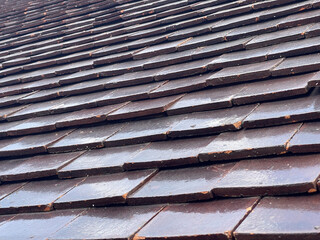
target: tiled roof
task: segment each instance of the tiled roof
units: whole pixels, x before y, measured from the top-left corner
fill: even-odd
[[[320,240],[320,195],[319,191],[320,159],[320,96],[318,88],[320,80],[320,0],[241,0],[237,1],[217,0],[29,0],[0,0],[0,240],[116,239],[181,240],[233,239],[238,240],[303,239]]]

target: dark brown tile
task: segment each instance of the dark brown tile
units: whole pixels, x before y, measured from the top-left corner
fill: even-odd
[[[7,108],[2,108],[0,111],[0,120],[4,120],[5,119],[9,116],[12,115],[17,112],[27,107],[28,106],[17,106],[13,107]]]
[[[58,174],[59,178],[83,177],[89,175],[95,175],[108,173],[123,172],[123,164],[144,149],[148,144],[142,144],[140,145],[134,145],[118,147],[110,148],[105,148],[97,150],[92,150],[87,152],[73,161],[63,168],[58,170]]]
[[[244,85],[243,89],[233,97],[232,101],[234,105],[239,105],[257,102],[267,101],[289,97],[294,96],[305,94],[309,91],[308,85],[314,76],[313,72],[312,74],[299,75],[281,78],[276,78],[268,80],[249,83]]]
[[[62,118],[56,121],[56,127],[59,128],[75,126],[92,124],[106,121],[107,115],[112,112],[126,105],[128,103],[120,103],[122,104],[108,105],[106,106],[87,109],[85,109],[68,113],[60,114]]]
[[[254,105],[249,105],[242,107],[237,107],[220,110],[202,112],[185,115],[185,118],[179,121],[179,123],[171,128],[168,136],[174,138],[177,137],[206,135],[228,131],[234,131],[242,128],[242,124],[244,119],[258,106]]]
[[[75,220],[70,223],[50,237],[50,239],[68,239],[72,238],[83,239],[116,239],[123,240],[131,238],[136,232],[138,230],[148,222],[161,208],[161,206],[141,206],[139,207],[119,207],[97,208],[90,209]]]
[[[285,42],[300,39],[304,37],[304,33],[307,31],[310,26],[304,26],[306,25],[277,31],[276,32],[268,33],[263,34],[256,37],[248,43],[246,44],[246,48],[249,49],[264,47],[266,46],[273,45]]]
[[[154,77],[155,73],[159,70],[142,70],[144,71],[140,71],[129,73],[124,74],[117,76],[110,77],[105,79],[106,83],[106,88],[115,88],[128,86],[132,86],[140,84],[149,83],[153,81],[154,81]]]
[[[179,96],[173,96],[155,99],[132,102],[116,111],[108,115],[107,118],[109,120],[115,120],[140,117],[145,116],[159,114],[165,112],[168,108],[182,97],[182,95],[177,95]]]
[[[160,87],[161,86],[165,83],[165,81],[163,82],[155,82],[146,84],[127,87],[122,88],[118,88],[110,93],[103,96],[97,100],[98,105],[116,104],[117,103],[129,101],[135,101],[149,98],[149,92]]]
[[[58,175],[58,170],[66,165],[71,162],[80,155],[83,153],[81,152],[72,152],[74,153],[61,154],[57,154],[41,155],[28,158],[10,160],[0,161],[0,177],[1,181],[13,181],[26,180],[40,178],[49,177]]]
[[[21,156],[28,155],[32,155],[46,152],[49,145],[57,141],[62,138],[69,133],[73,131],[73,129],[69,130],[57,131],[55,132],[42,134],[32,135],[27,136],[20,138],[14,138],[0,141],[0,156],[3,157]]]
[[[179,140],[158,142],[154,142],[150,144],[142,151],[133,158],[128,161],[124,162],[124,170],[137,169],[148,168],[163,167],[176,166],[192,164],[198,162],[198,155],[215,137],[204,137],[202,138],[187,139]]]
[[[0,212],[3,214],[7,214],[21,212],[27,212],[48,211],[52,210],[52,206],[54,201],[55,201],[81,181],[84,179],[73,179],[71,180],[56,180],[38,181],[30,182],[26,184],[18,190],[12,193],[0,201]]]
[[[272,195],[284,195],[300,193],[311,193],[317,191],[317,180],[320,173],[319,169],[320,161],[320,155],[297,156],[283,157],[260,159],[240,161],[224,178],[215,185],[213,192],[216,195],[225,197],[228,196],[236,197],[243,196]]]
[[[254,80],[266,78],[270,76],[273,69],[281,63],[284,59],[278,59],[274,60],[271,60],[259,63],[256,63],[238,66],[230,67],[225,68],[215,73],[208,78],[207,81],[208,84],[213,86],[225,84],[237,83]]]
[[[156,89],[152,90],[149,94],[150,98],[156,98],[161,97],[178,94],[184,93],[197,90],[202,89],[206,87],[206,80],[208,76],[208,74],[204,74],[202,75],[195,76],[174,80],[168,81],[168,82]]]
[[[168,115],[182,114],[192,112],[203,111],[222,108],[231,107],[232,105],[231,101],[233,96],[237,94],[243,88],[242,84],[237,86],[216,88],[200,91],[195,92],[187,94],[178,101],[171,106],[167,111]]]
[[[286,152],[288,142],[300,126],[300,124],[291,124],[293,125],[288,125],[273,127],[259,129],[241,130],[243,131],[222,133],[217,137],[205,148],[201,152],[199,156],[200,161],[205,161],[226,160],[260,156],[282,154]]]
[[[320,18],[320,13],[319,9],[316,10],[308,11],[290,15],[285,18],[281,21],[280,21],[278,25],[279,29],[280,29],[297,26],[300,25],[311,24],[309,23],[319,22]]]
[[[152,56],[146,64],[144,64],[143,68],[146,69],[151,69],[168,66],[185,62],[193,60],[192,59],[192,58],[194,50],[190,50],[175,52],[171,53],[162,55],[152,55]]]
[[[26,182],[22,182],[20,183],[6,184],[2,184],[0,187],[0,198],[1,200],[10,194],[16,191],[26,184]]]
[[[320,140],[319,136],[320,126],[320,122],[311,122],[309,123],[304,123],[297,133],[294,136],[290,141],[289,144],[289,151],[292,152],[296,153],[301,152],[318,152],[319,150],[319,146]]]
[[[108,125],[97,126],[84,128],[80,128],[71,133],[55,143],[49,146],[48,149],[49,152],[57,152],[74,151],[95,148],[100,148],[104,146],[103,141],[121,129],[125,124],[106,124]],[[1,153],[1,148],[0,151]]]
[[[318,203],[320,195],[316,193],[316,195],[285,197],[273,198],[269,197],[262,199],[258,205],[240,225],[236,230],[234,234],[237,240],[272,240],[278,238],[286,240],[292,240],[305,239],[316,240],[318,237],[318,222],[320,218],[320,211]]]
[[[286,59],[280,64],[272,70],[272,76],[280,76],[294,74],[308,72],[315,71],[319,70],[320,64],[320,54],[309,54],[311,55],[307,55],[289,58]]]
[[[191,39],[184,39],[186,40],[181,40],[170,42],[163,43],[156,45],[148,47],[138,53],[134,54],[134,59],[140,59],[154,57],[152,56],[158,55],[170,53],[174,52],[177,50],[178,46]]]
[[[314,24],[307,30],[305,34],[306,38],[318,36],[320,35],[320,23],[316,23]]]
[[[320,82],[320,71],[317,72],[313,75],[311,79],[308,83],[308,86],[311,87],[315,87],[319,86]]]
[[[148,120],[136,121],[131,121],[118,132],[109,138],[104,142],[105,146],[109,147],[110,146],[115,146],[133,144],[163,140],[167,139],[167,135],[170,129],[181,121],[183,117],[177,116],[172,117],[166,117],[156,118]]]
[[[213,60],[211,59],[203,59],[199,60],[186,63],[169,66],[164,68],[155,75],[155,79],[156,81],[172,79],[190,76],[194,75],[201,74],[207,71],[207,65]]]
[[[270,50],[268,54],[268,59],[273,59],[283,57],[289,57],[301,55],[311,54],[317,52],[319,52],[320,48],[320,43],[319,45],[320,37],[316,37],[312,38],[309,38],[296,41],[292,41],[284,43],[279,44]]]
[[[241,38],[269,32],[273,32],[277,30],[277,22],[278,24],[279,20],[272,20],[270,21],[262,22],[249,25],[246,25],[242,27],[235,28],[229,33],[228,33],[226,37],[228,41],[230,40],[237,39]]]
[[[232,232],[241,221],[249,212],[251,208],[255,205],[259,198],[245,198],[243,199],[234,199],[220,200],[201,203],[192,203],[180,205],[174,205],[168,206],[162,211],[143,228],[139,231],[135,237],[135,239],[140,239],[153,240],[162,238],[171,239],[192,239],[196,240],[205,239],[230,239]]]
[[[0,234],[0,238],[7,239],[34,239],[38,240],[42,239],[46,239],[60,229],[69,223],[83,212],[83,210],[65,210],[61,211],[58,211],[42,213],[30,213],[15,215],[5,215],[8,216],[15,217],[1,226]]]
[[[171,202],[185,202],[202,200],[211,199],[213,196],[211,192],[212,189],[217,183],[235,164],[228,164],[226,165],[214,165],[206,167],[186,168],[174,170],[165,170],[160,172],[138,190],[128,197],[128,203],[132,205],[143,204],[151,204]]]
[[[306,97],[274,102],[266,103],[261,104],[257,109],[246,118],[243,124],[244,128],[250,128],[270,126],[296,122],[300,122],[306,120],[319,119],[320,115],[320,96],[317,92],[316,95]]]
[[[126,202],[127,195],[131,193],[137,189],[150,179],[156,172],[155,170],[142,170],[140,171],[134,171],[128,172],[94,176],[89,176],[82,182],[77,186],[65,194],[60,198],[54,202],[53,206],[58,209],[65,208],[79,208],[86,207],[103,206],[115,204],[122,204]],[[59,181],[65,181],[64,179]]]

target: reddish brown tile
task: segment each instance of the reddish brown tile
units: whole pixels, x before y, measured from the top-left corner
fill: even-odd
[[[74,151],[87,149],[94,148],[100,148],[104,146],[103,141],[121,129],[125,124],[108,124],[106,125],[83,128],[78,129],[71,133],[55,143],[50,145],[48,148],[48,152],[57,152]],[[1,148],[0,151],[1,153]]]
[[[135,239],[142,239],[153,240],[162,238],[171,239],[230,239],[232,232],[242,220],[249,212],[251,208],[255,205],[258,200],[257,198],[246,198],[244,199],[234,199],[222,200],[200,203],[194,203],[179,205],[174,205],[168,206],[162,211],[143,228],[139,231],[135,237]]]
[[[128,203],[132,205],[143,204],[150,204],[170,202],[185,202],[209,199],[213,197],[211,190],[217,183],[235,164],[228,164],[226,165],[214,165],[207,167],[186,168],[182,169],[161,171],[138,190],[128,197]]]
[[[318,152],[319,150],[319,146],[320,140],[319,136],[320,126],[320,122],[311,122],[309,123],[304,123],[303,125],[291,140],[290,139],[289,146],[289,151],[292,152],[296,153],[301,152]]]
[[[185,115],[185,118],[181,120],[178,124],[171,129],[169,133],[169,137],[177,137],[194,136],[205,135],[227,131],[232,131],[240,129],[242,125],[243,120],[258,106],[255,105],[250,105],[242,107],[236,107],[227,109],[211,111],[196,113]]]
[[[213,192],[216,195],[225,197],[227,196],[231,197],[266,195],[286,195],[291,194],[313,192],[317,191],[317,182],[320,172],[320,155],[306,155],[304,156],[297,156],[283,157],[260,159],[240,161],[224,178],[215,185]]]
[[[270,197],[262,199],[258,205],[240,225],[236,230],[234,234],[237,240],[272,240],[278,238],[286,240],[293,240],[304,239],[317,240],[319,231],[318,228],[318,222],[320,218],[320,211],[318,203],[320,195],[315,195],[272,198]]]
[[[2,184],[0,187],[0,197],[1,201],[3,199],[7,196],[16,191],[26,184],[26,182],[22,182],[22,183],[5,184]]]
[[[3,214],[7,214],[21,212],[49,211],[52,210],[52,206],[54,201],[55,201],[72,188],[84,179],[73,179],[71,180],[53,180],[41,181],[29,182],[19,189],[11,194],[0,201],[0,212]]]
[[[125,170],[146,168],[163,167],[175,166],[191,164],[199,162],[197,158],[202,149],[206,147],[215,137],[205,137],[203,138],[199,138],[178,140],[172,141],[154,142],[149,145],[142,151],[129,161],[124,163],[124,168]]]
[[[199,156],[200,161],[221,160],[226,160],[259,156],[279,154],[285,153],[287,145],[289,141],[294,134],[299,128],[300,124],[291,124],[293,125],[288,125],[258,129],[243,130],[238,132],[229,132],[221,134],[216,138],[205,148],[201,152]]]
[[[140,117],[145,116],[159,114],[164,112],[173,104],[183,96],[181,95],[177,95],[179,96],[174,96],[155,99],[132,102],[116,111],[108,115],[107,118],[109,120],[115,120]]]
[[[50,237],[50,239],[68,239],[72,238],[83,239],[115,239],[124,240],[130,238],[155,215],[159,212],[162,206],[141,206],[139,207],[119,207],[97,208],[89,209],[87,212],[68,224]]]

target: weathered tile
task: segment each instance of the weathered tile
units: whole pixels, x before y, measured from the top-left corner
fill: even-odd
[[[108,147],[111,146],[115,146],[133,144],[163,140],[167,140],[167,135],[170,129],[181,121],[183,117],[177,116],[172,117],[166,117],[156,118],[148,120],[135,121],[131,121],[118,132],[109,138],[103,144]]]
[[[142,206],[138,207],[119,207],[97,208],[90,209],[79,217],[53,235],[48,239],[68,239],[72,238],[83,239],[115,239],[124,240],[130,238],[155,215],[159,212],[162,206]]]
[[[134,205],[141,204],[150,204],[170,202],[185,202],[210,199],[213,197],[211,190],[217,183],[235,164],[227,164],[225,165],[221,164],[219,165],[214,165],[206,167],[185,168],[181,169],[160,171],[152,179],[131,195],[128,198],[128,204]]]
[[[316,37],[312,38],[309,38],[296,41],[292,41],[284,43],[279,44],[272,48],[268,53],[268,59],[273,59],[283,57],[289,57],[301,55],[311,54],[317,52],[319,52],[320,48],[320,37]]]
[[[23,106],[18,106],[7,108],[2,108],[0,111],[0,120],[3,120],[17,112],[20,111],[25,108],[29,106],[27,105]]]
[[[191,50],[175,52],[167,54],[161,55],[152,55],[153,57],[149,59],[149,61],[148,62],[144,64],[143,68],[146,69],[150,69],[168,66],[185,62],[193,60],[192,59],[192,58],[194,50],[191,49]]]
[[[304,33],[307,31],[310,26],[310,25],[307,26],[303,25],[305,26],[294,27],[296,28],[291,28],[283,30],[276,31],[271,33],[267,33],[260,35],[256,37],[248,43],[246,44],[246,48],[249,49],[258,48],[290,41],[300,39],[304,37]]]
[[[61,169],[58,170],[58,174],[59,178],[82,177],[89,175],[95,175],[108,173],[123,172],[123,164],[144,149],[148,144],[142,144],[140,145],[133,145],[125,146],[110,148],[105,148],[97,150],[92,150],[85,153]]]
[[[0,198],[1,200],[10,194],[16,191],[22,187],[22,186],[26,184],[25,182],[20,182],[22,183],[5,184],[1,184],[0,189]]]
[[[190,76],[194,75],[201,74],[207,71],[207,65],[213,60],[211,59],[202,59],[200,60],[194,61],[187,63],[180,64],[169,66],[164,68],[155,75],[155,79],[156,81],[172,79]]]
[[[51,116],[46,116],[38,117],[20,121],[16,121],[20,123],[20,124],[14,126],[7,129],[7,135],[10,136],[28,135],[31,134],[45,132],[53,131],[56,129],[55,124],[56,122],[62,118],[62,116],[58,115],[49,115]]]
[[[319,70],[320,64],[320,54],[309,54],[311,55],[307,55],[289,58],[286,59],[280,64],[272,70],[272,76],[278,76],[294,74],[308,72],[315,71]]]
[[[261,104],[257,109],[246,118],[243,124],[244,128],[250,128],[270,126],[302,121],[307,120],[320,119],[320,96],[317,92],[316,95],[306,97],[274,102],[266,103]]]
[[[69,130],[56,131],[51,133],[40,134],[34,135],[30,135],[20,138],[14,138],[0,141],[0,156],[3,157],[22,156],[27,155],[31,155],[46,152],[49,145],[57,141],[62,138],[66,135],[73,131],[73,129]]]
[[[7,214],[21,212],[27,212],[48,211],[52,210],[54,200],[55,201],[72,188],[84,179],[70,179],[68,180],[55,180],[39,181],[29,182],[19,189],[11,194],[0,201],[0,212],[3,214]]]
[[[58,154],[40,155],[28,158],[8,160],[0,162],[0,177],[1,181],[13,181],[26,180],[40,178],[49,177],[58,175],[58,170],[66,165],[71,162],[80,155],[83,153],[81,152],[75,152],[71,153],[63,154]]]
[[[184,39],[186,40],[181,40],[170,42],[163,43],[156,45],[148,47],[138,53],[137,53],[133,55],[134,59],[139,59],[148,58],[157,55],[171,53],[176,51],[179,45],[181,45],[185,42],[186,42],[191,39]]]
[[[246,25],[242,27],[235,28],[230,32],[226,35],[227,40],[230,40],[237,39],[254,35],[259,34],[270,32],[273,32],[277,30],[277,22],[278,24],[279,20],[272,20],[270,21],[262,22],[249,25]]]
[[[182,95],[177,95],[179,96],[173,96],[155,99],[146,100],[134,102],[132,102],[116,111],[108,115],[107,118],[109,120],[115,120],[140,117],[145,116],[159,114],[165,112],[168,108],[182,97]]]
[[[182,114],[192,112],[203,111],[222,108],[231,107],[232,105],[231,101],[233,96],[237,94],[243,88],[242,84],[237,86],[216,88],[200,91],[195,92],[187,94],[178,101],[171,106],[167,111],[168,116],[169,115]]]
[[[287,197],[280,197],[276,198],[268,197],[264,198],[241,224],[236,230],[234,234],[237,240],[270,240],[278,238],[289,240],[307,239],[314,240],[318,238],[318,222],[320,219],[320,211],[318,203],[320,198],[319,194],[314,195],[299,196]]]
[[[205,148],[201,152],[199,156],[200,161],[221,160],[226,160],[259,156],[281,154],[286,152],[287,145],[289,141],[294,134],[299,128],[300,124],[291,124],[293,125],[288,125],[273,127],[258,129],[243,130],[238,132],[229,132],[221,134],[216,138]]]
[[[317,10],[315,10],[299,13],[291,15],[288,16],[281,21],[280,21],[278,25],[279,29],[280,29],[297,26],[298,25],[303,25],[312,23],[317,22],[319,22],[320,18],[320,12],[318,8]]]
[[[169,132],[169,137],[175,138],[176,137],[207,135],[227,131],[234,131],[240,129],[244,120],[257,106],[255,105],[249,105],[242,107],[237,107],[220,110],[202,112],[185,115],[185,118],[179,121],[177,125],[173,126]]]
[[[271,158],[248,160],[241,161],[235,165],[235,167],[214,186],[213,193],[216,195],[225,197],[230,196],[236,197],[243,196],[272,195],[283,195],[301,193],[313,192],[317,191],[317,180],[320,173],[320,155],[301,155],[299,156],[295,156]]]
[[[139,231],[135,237],[135,239],[158,239],[162,238],[171,239],[222,239],[230,239],[232,232],[242,220],[247,215],[258,200],[258,198],[245,198],[243,199],[233,199],[221,200],[199,203],[193,203],[168,206],[162,211],[144,227]]]
[[[271,76],[271,72],[284,60],[282,59],[278,59],[274,60],[271,60],[259,63],[255,63],[244,65],[224,68],[210,76],[207,80],[207,83],[214,86],[224,84],[236,83],[254,80],[262,79]]]
[[[169,141],[158,142],[154,142],[150,144],[142,151],[133,158],[123,164],[125,170],[146,168],[163,167],[175,166],[192,164],[198,162],[198,154],[216,137],[205,137],[199,138],[188,139]]]
[[[308,86],[311,87],[315,87],[319,86],[320,82],[320,71],[316,72],[312,77],[310,81],[309,79]]]
[[[5,215],[8,216],[15,216],[15,217],[1,226],[0,234],[0,238],[7,239],[37,239],[35,240],[45,239],[69,223],[83,212],[83,210],[63,210],[61,211],[57,211],[42,213],[30,213],[15,215]]]
[[[122,103],[120,104],[110,105],[81,110],[68,113],[60,114],[62,118],[56,121],[56,127],[59,128],[75,126],[92,124],[106,121],[106,116],[110,113],[118,109],[127,104],[128,103]]]
[[[289,151],[292,152],[296,153],[303,152],[318,152],[319,150],[320,137],[319,136],[320,126],[320,122],[312,122],[308,123],[304,123],[297,133],[294,136],[290,141],[289,144]]]
[[[206,79],[208,78],[208,74],[202,74],[204,75],[195,76],[169,81],[158,88],[153,90],[149,93],[150,98],[156,98],[161,97],[178,94],[184,93],[201,89],[206,87]]]
[[[127,195],[131,193],[141,186],[151,178],[156,172],[155,170],[143,170],[139,171],[135,171],[103,175],[93,176],[88,176],[85,180],[65,194],[60,198],[54,202],[53,206],[58,209],[65,208],[78,208],[83,207],[104,206],[114,204],[122,204],[126,202]]]
[[[74,151],[95,148],[100,148],[104,146],[103,141],[121,129],[125,124],[108,124],[106,125],[98,126],[83,128],[79,128],[55,143],[50,145],[48,148],[48,152],[57,152]],[[1,154],[1,148],[0,151]]]
[[[97,100],[98,105],[116,104],[117,103],[129,101],[135,101],[149,98],[149,97],[148,93],[155,89],[159,88],[161,86],[165,83],[165,81],[163,82],[155,82],[146,84],[127,87],[122,88],[118,88],[110,93],[105,95],[98,99]]]
[[[232,100],[233,104],[238,105],[246,104],[256,102],[268,101],[278,99],[305,94],[310,90],[308,85],[314,76],[314,72],[310,74],[307,74],[291,76],[287,77],[270,79],[271,80],[260,81],[244,84],[242,90],[234,96]]]

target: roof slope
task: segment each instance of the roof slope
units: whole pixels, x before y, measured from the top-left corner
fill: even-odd
[[[0,183],[0,239],[188,239],[291,239],[319,239],[320,229],[319,180],[320,168],[320,98],[318,86],[320,79],[320,1],[268,0],[241,0],[237,1],[215,0],[158,0],[102,0],[0,1]]]

